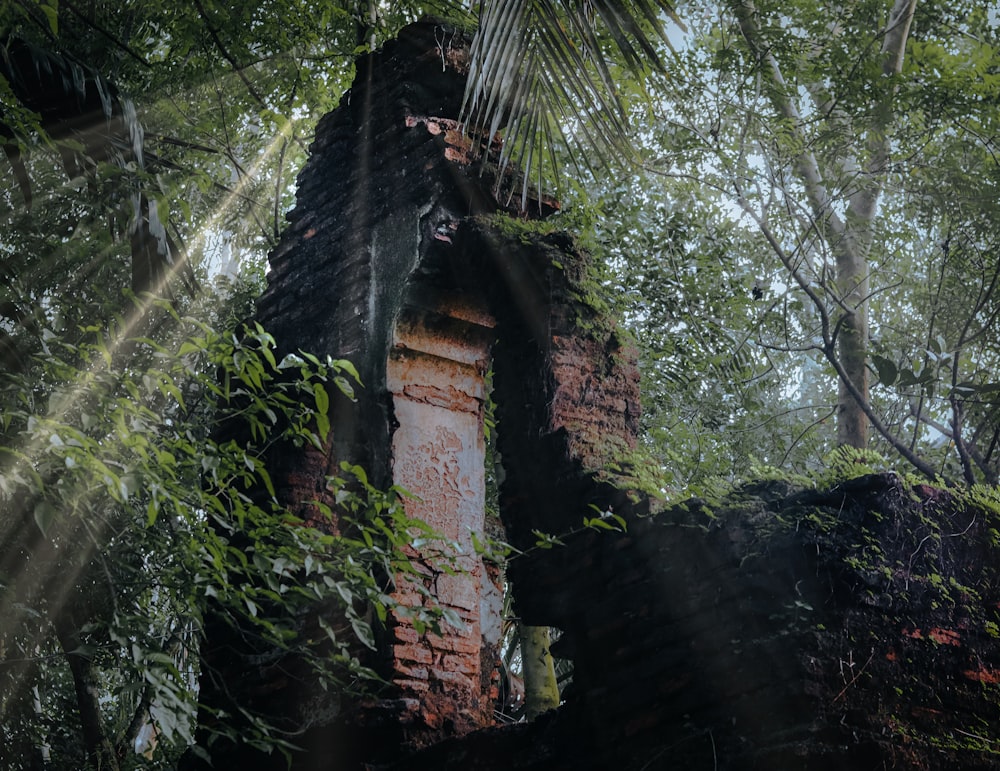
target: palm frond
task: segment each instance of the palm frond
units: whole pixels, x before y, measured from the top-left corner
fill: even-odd
[[[484,0],[480,7],[480,25],[472,44],[471,62],[461,117],[469,132],[489,139],[504,130],[504,141],[498,160],[500,181],[512,165],[522,168],[521,207],[526,206],[530,178],[543,179],[547,163],[552,174],[557,173],[554,143],[571,138],[581,151],[569,154],[572,162],[588,164],[591,155],[602,164],[630,157],[627,114],[613,74],[612,56],[616,53],[622,66],[637,75],[648,69],[665,70],[653,39],[669,44],[663,22],[665,15],[680,24],[668,0]]]

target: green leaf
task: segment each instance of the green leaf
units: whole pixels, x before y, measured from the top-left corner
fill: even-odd
[[[43,535],[47,535],[51,525],[58,515],[58,512],[48,501],[42,500],[35,506],[33,514],[35,523]]]
[[[346,372],[349,375],[359,384],[361,384],[360,376],[358,371],[351,361],[344,359],[339,359],[333,362],[335,369]]]
[[[919,379],[912,369],[908,368],[902,368],[899,373],[899,378],[897,384],[901,387],[908,387],[918,383]]]
[[[41,0],[40,4],[40,8],[46,17],[53,36],[58,36],[58,0]]]
[[[352,615],[351,622],[352,628],[357,639],[370,649],[374,650],[376,647],[375,638],[371,627],[361,619]]]
[[[316,419],[317,423],[317,431],[322,441],[326,441],[331,427],[329,417],[325,414],[319,414]]]
[[[338,389],[346,396],[353,401],[355,398],[354,388],[346,378],[342,376],[334,376],[334,382]]]
[[[315,399],[317,412],[324,417],[328,414],[329,406],[329,396],[324,385],[320,383],[315,383],[313,386],[313,391]]]
[[[895,363],[885,357],[873,354],[871,359],[877,371],[880,382],[884,385],[889,386],[895,384],[899,373]]]
[[[268,363],[272,369],[277,369],[277,366],[275,358],[270,346],[266,345],[261,348],[261,354],[265,359]]]
[[[120,487],[123,498],[128,498],[140,491],[143,486],[143,479],[141,471],[131,470],[120,477]]]
[[[256,472],[259,478],[264,484],[269,495],[272,499],[275,498],[276,494],[275,488],[273,482],[269,473],[265,467],[261,465],[258,467]]]

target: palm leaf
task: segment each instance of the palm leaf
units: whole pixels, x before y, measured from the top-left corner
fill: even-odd
[[[626,110],[614,79],[608,50],[614,51],[621,64],[637,76],[649,69],[665,70],[655,40],[669,44],[663,24],[664,15],[679,23],[669,0],[484,0],[480,5],[480,24],[472,45],[471,63],[461,117],[469,133],[489,138],[504,130],[504,141],[498,160],[500,181],[511,166],[522,168],[521,207],[527,204],[530,177],[540,180],[557,172],[555,144],[570,138],[570,161],[590,166],[590,156],[603,164],[631,157]],[[581,151],[573,153],[571,144],[577,144]]]

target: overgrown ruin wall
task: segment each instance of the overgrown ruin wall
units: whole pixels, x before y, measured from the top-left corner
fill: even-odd
[[[481,625],[482,610],[500,606],[499,576],[474,553],[470,534],[483,532],[485,485],[483,416],[494,323],[479,287],[465,288],[454,283],[448,263],[452,236],[462,219],[498,210],[484,183],[469,166],[468,142],[456,129],[467,50],[464,39],[433,23],[407,27],[397,41],[359,62],[357,81],[338,109],[320,121],[310,160],[299,179],[299,201],[292,223],[271,260],[270,286],[259,304],[259,317],[283,347],[353,360],[363,381],[357,404],[338,404],[334,412],[332,445],[322,458],[326,474],[336,474],[341,460],[363,466],[376,486],[399,485],[411,493],[405,509],[459,545],[454,572],[442,572],[428,562],[423,577],[398,580],[394,597],[410,607],[425,602],[419,590],[429,592],[436,604],[457,616],[461,625],[445,625],[443,635],[420,634],[406,618],[394,615],[383,637],[381,670],[394,688],[360,719],[377,740],[421,746],[442,737],[465,733],[492,723],[495,657],[501,631],[496,617]],[[308,501],[324,494],[322,477],[312,477],[283,492],[289,500]]]
[[[535,560],[524,612],[531,624],[548,624],[564,630],[552,654],[574,660],[574,675],[561,707],[533,723],[488,730],[426,750],[394,766],[399,769],[577,771],[581,769],[689,770],[952,771],[1000,768],[1000,510],[968,503],[928,486],[908,484],[892,473],[864,476],[821,490],[794,488],[785,481],[751,484],[716,502],[690,501],[653,516],[628,516],[627,533],[582,532]]]
[[[648,499],[619,488],[610,465],[634,450],[640,413],[635,353],[591,296],[587,257],[568,236],[541,225],[498,219],[490,172],[471,162],[468,140],[456,129],[468,53],[464,39],[431,22],[407,27],[396,42],[359,61],[357,81],[338,109],[320,122],[289,227],[275,253],[257,317],[284,349],[353,360],[365,382],[356,405],[334,396],[332,441],[325,451],[284,449],[271,460],[279,499],[309,519],[313,499],[334,503],[324,481],[345,461],[362,465],[379,488],[398,483],[415,494],[406,509],[463,546],[458,575],[428,571],[419,580],[436,600],[463,620],[440,636],[418,632],[406,619],[394,617],[381,637],[381,667],[392,688],[357,713],[279,683],[260,697],[302,729],[292,768],[741,769],[993,768],[997,759],[998,603],[997,553],[987,513],[930,494],[911,503],[919,519],[908,521],[907,488],[891,476],[819,493],[763,485],[711,508],[696,503],[653,516]],[[508,563],[517,609],[527,623],[563,630],[555,652],[574,661],[573,682],[560,709],[530,724],[492,728],[501,599],[498,567],[474,554],[471,534],[484,532],[486,376],[491,367],[504,472],[499,501],[506,540],[525,552]],[[626,534],[581,529],[595,511],[617,513],[629,522]],[[249,754],[226,759],[246,771],[284,766]],[[565,547],[536,549],[537,531],[561,537]],[[398,581],[398,599],[423,603],[416,586]],[[552,211],[552,202],[534,200],[531,212]],[[246,661],[233,661],[233,688]]]

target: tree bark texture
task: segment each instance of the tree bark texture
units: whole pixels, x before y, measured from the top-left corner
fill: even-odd
[[[93,768],[102,771],[117,771],[119,767],[119,760],[113,744],[107,733],[98,697],[102,689],[98,680],[99,674],[93,662],[92,656],[83,647],[77,631],[60,622],[56,628],[57,637],[65,655],[72,675],[85,747],[90,764]]]

